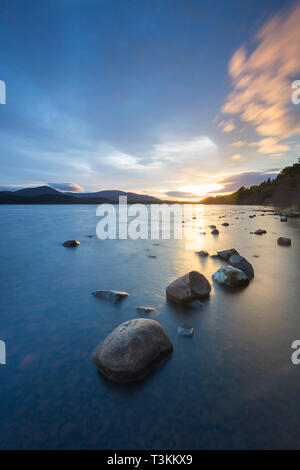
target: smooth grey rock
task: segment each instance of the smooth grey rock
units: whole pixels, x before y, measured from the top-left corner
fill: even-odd
[[[285,246],[291,246],[291,239],[289,238],[283,237],[279,237],[277,241],[278,245]]]
[[[140,313],[144,313],[146,314],[156,311],[156,309],[152,307],[146,306],[140,306],[136,307],[136,310]]]
[[[64,242],[63,245],[63,246],[68,247],[76,247],[81,244],[80,243],[80,242],[76,240],[68,240]]]
[[[130,294],[124,291],[108,290],[97,290],[92,293],[94,296],[103,299],[108,300],[112,302],[117,302],[130,295]]]
[[[179,336],[188,337],[189,337],[193,336],[194,332],[194,328],[192,327],[187,327],[189,328],[179,326],[177,330]]]
[[[259,235],[266,234],[267,232],[267,231],[263,229],[259,229],[255,231],[254,234]]]
[[[226,250],[218,251],[218,257],[226,261],[233,255],[238,254],[237,250],[234,249],[234,248]]]
[[[249,280],[245,273],[241,270],[237,268],[231,266],[228,266],[221,268],[212,276],[213,280],[220,284],[226,285],[228,287],[239,287],[244,286],[249,284]]]
[[[152,370],[152,366],[168,355],[173,351],[173,346],[164,329],[156,320],[140,318],[124,322],[112,331],[101,344],[97,346],[92,355],[92,360],[104,375],[114,381],[125,382],[141,379]]]
[[[254,270],[252,265],[243,257],[237,254],[233,255],[229,258],[229,262],[232,266],[241,270],[245,273],[249,280],[251,280],[254,276]]]
[[[166,289],[166,294],[168,299],[172,301],[180,303],[185,302],[193,301],[208,296],[211,290],[210,284],[206,277],[200,273],[196,271],[192,271],[177,279],[170,283]]]

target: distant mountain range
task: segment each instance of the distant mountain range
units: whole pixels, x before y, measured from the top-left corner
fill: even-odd
[[[89,193],[83,193],[61,192],[49,186],[39,186],[41,187],[27,188],[15,191],[0,191],[0,204],[90,204],[111,203],[115,203],[119,201],[119,196],[127,196],[127,202],[132,203],[160,203],[160,200],[152,196],[133,193],[116,190],[107,190]]]
[[[218,204],[265,205],[274,205],[288,207],[300,207],[300,162],[283,169],[274,180],[269,179],[258,185],[252,186],[249,188],[242,187],[237,191],[231,194],[223,196],[210,197],[206,198],[201,201],[202,204]]]

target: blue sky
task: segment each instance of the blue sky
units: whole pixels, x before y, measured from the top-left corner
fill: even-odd
[[[252,184],[296,160],[299,155],[299,108],[291,103],[291,82],[300,77],[299,31],[300,3],[274,0],[242,2],[238,1],[154,0],[62,0],[25,1],[2,0],[0,12],[0,79],[6,82],[7,103],[0,106],[0,184],[2,189],[51,183],[60,189],[82,190],[121,189],[160,195],[175,192],[203,194],[231,191],[243,184]]]

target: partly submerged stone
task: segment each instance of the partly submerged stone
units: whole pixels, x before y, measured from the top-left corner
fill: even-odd
[[[239,269],[243,271],[250,281],[254,276],[254,270],[252,265],[243,257],[237,254],[233,255],[229,258],[229,263],[234,267]]]
[[[279,237],[277,241],[278,245],[285,246],[291,246],[291,239],[289,238],[283,237]]]
[[[241,270],[232,266],[228,266],[221,268],[212,276],[213,280],[220,284],[225,285],[229,287],[239,287],[244,286],[249,284],[249,280],[245,273]]]
[[[287,222],[287,216],[285,215],[281,215],[280,218],[281,222]]]
[[[141,379],[152,370],[153,366],[173,351],[173,346],[164,329],[156,320],[140,318],[124,322],[112,331],[101,344],[97,346],[92,355],[92,360],[103,374],[110,379],[119,382],[124,382]]]
[[[263,229],[259,229],[255,231],[254,234],[259,235],[266,234],[267,232],[267,231]]]
[[[229,223],[225,222],[221,224],[223,225],[221,226],[225,226],[225,227],[229,226]]]
[[[188,337],[189,337],[193,336],[194,332],[194,328],[192,327],[183,327],[179,326],[177,330],[179,336]]]
[[[226,261],[233,255],[238,254],[237,250],[234,249],[234,248],[226,250],[218,251],[218,257]]]
[[[209,282],[205,276],[200,273],[196,271],[192,271],[177,279],[170,283],[166,289],[166,294],[168,299],[172,301],[180,303],[185,302],[193,301],[208,296],[211,290],[211,286]]]
[[[156,310],[155,308],[148,306],[139,306],[135,308],[137,309],[136,310],[140,313],[144,314],[148,314],[152,312],[155,312]]]
[[[64,242],[63,245],[63,246],[68,247],[75,247],[81,244],[80,243],[78,240],[68,240]]]
[[[198,256],[203,257],[207,257],[209,255],[207,251],[202,251],[204,250],[196,252],[195,252]]]
[[[96,297],[107,300],[113,302],[117,302],[130,295],[130,294],[124,291],[108,290],[96,290],[98,291],[94,291],[92,294]]]
[[[211,234],[216,235],[220,234],[219,233],[219,230],[215,228],[215,229],[212,230]]]

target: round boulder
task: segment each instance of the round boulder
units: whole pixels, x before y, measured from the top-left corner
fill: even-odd
[[[175,302],[179,303],[193,301],[208,296],[211,290],[210,284],[206,277],[200,273],[196,271],[192,271],[170,283],[166,290],[166,294],[168,299]]]
[[[154,365],[174,350],[171,342],[162,326],[156,320],[140,318],[127,321],[123,323],[113,330],[101,344],[97,346],[92,355],[92,360],[103,374],[111,380],[119,382],[124,382],[141,379],[148,373],[149,373]]]

